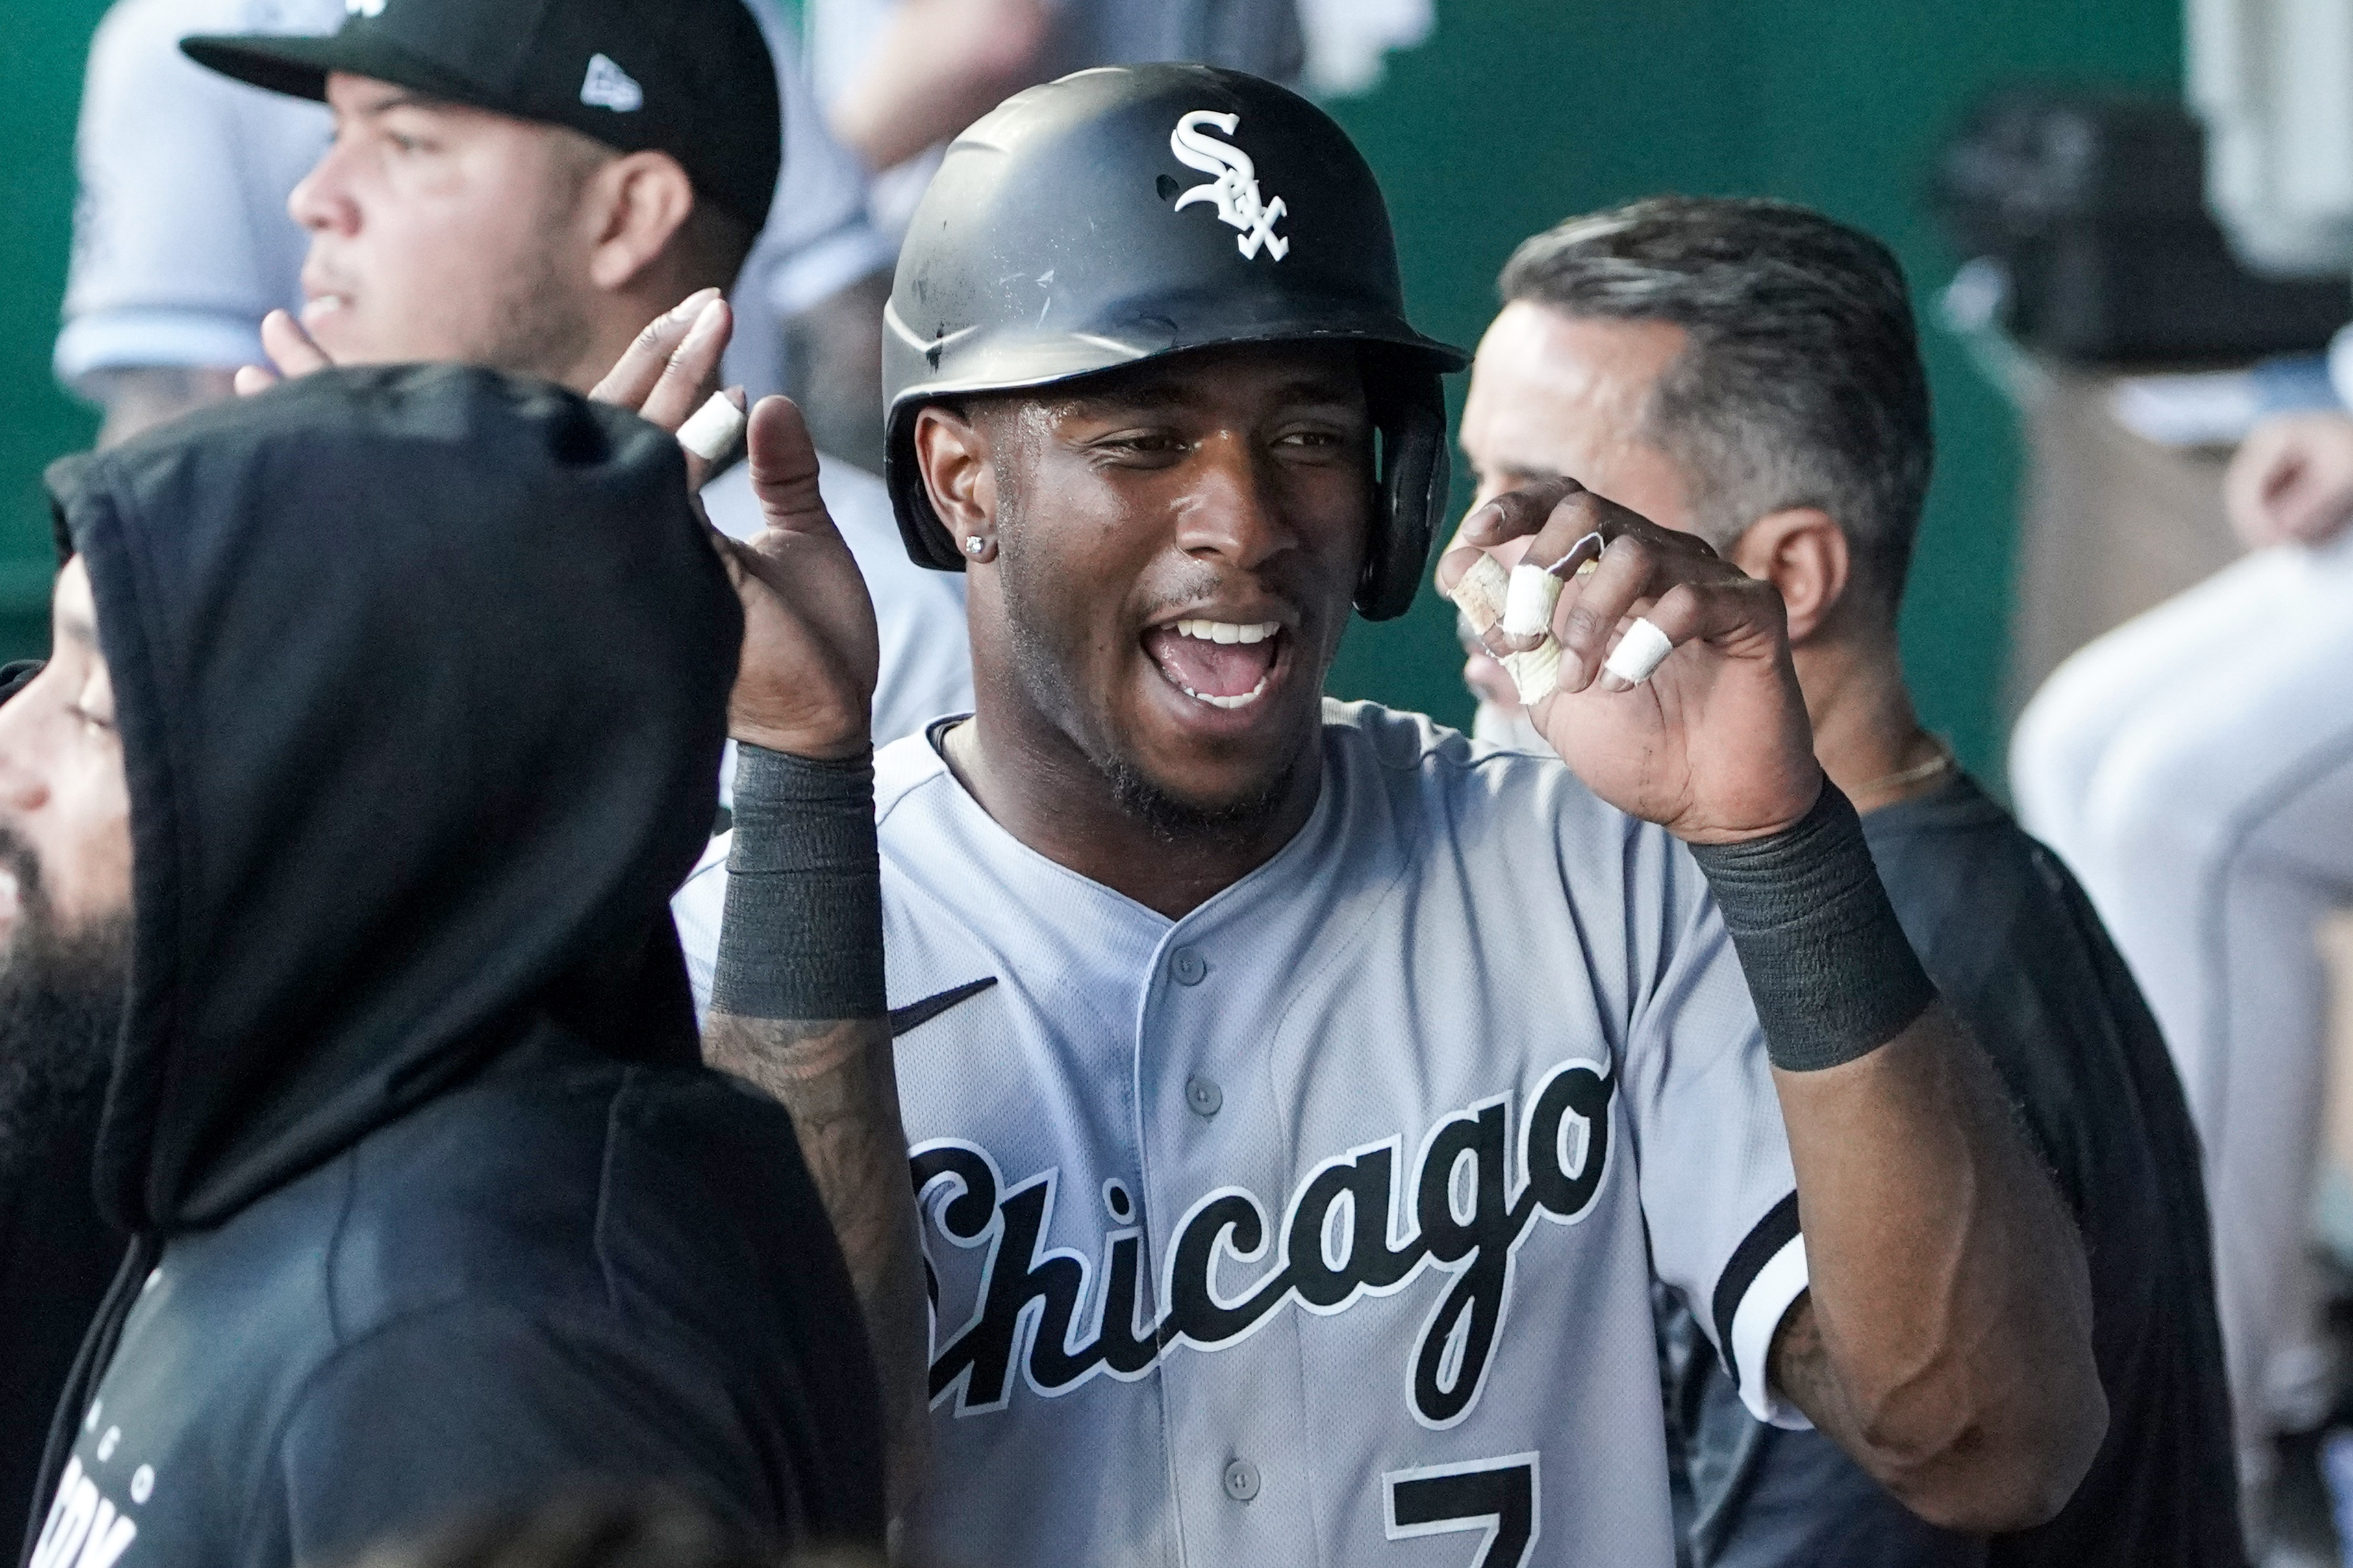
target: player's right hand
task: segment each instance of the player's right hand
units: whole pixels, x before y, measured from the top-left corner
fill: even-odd
[[[2260,549],[2290,542],[2316,547],[2337,538],[2353,521],[2353,418],[2338,413],[2304,413],[2276,416],[2259,424],[2241,446],[2223,481],[2226,508],[2233,528],[2249,546]]]
[[[827,511],[819,489],[818,455],[798,408],[784,397],[767,397],[751,411],[746,433],[752,485],[766,526],[758,537],[741,542],[711,529],[709,535],[740,595],[745,637],[729,711],[729,734],[740,742],[806,757],[834,758],[855,754],[871,744],[871,707],[879,672],[879,637],[871,603],[854,559]],[[589,395],[674,433],[710,398],[733,328],[732,310],[716,288],[697,291],[646,328]],[[713,465],[688,449],[689,489],[699,490]]]
[[[737,741],[807,758],[852,756],[871,745],[871,708],[879,672],[879,636],[872,605],[856,562],[825,507],[818,485],[818,459],[801,413],[788,398],[769,395],[752,409],[747,435],[752,483],[767,527],[749,542],[711,532],[743,603],[745,636],[729,711],[729,733]]]

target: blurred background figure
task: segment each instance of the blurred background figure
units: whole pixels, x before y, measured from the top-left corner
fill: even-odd
[[[323,107],[263,92],[202,70],[179,54],[179,39],[198,33],[332,33],[346,17],[345,0],[118,0],[92,41],[78,142],[81,195],[77,208],[74,258],[53,365],[59,379],[106,408],[103,445],[227,394],[233,370],[263,358],[257,329],[269,309],[299,309],[308,233],[286,210],[290,193],[324,152],[333,130]],[[786,155],[771,213],[730,293],[739,319],[727,374],[754,397],[783,390],[802,400],[820,445],[854,460],[880,463],[879,330],[859,285],[890,265],[892,247],[867,222],[863,175],[828,135],[797,69],[797,43],[771,0],[748,0],[776,62]]]
[[[1319,94],[1361,92],[1377,82],[1386,52],[1420,45],[1435,25],[1431,0],[806,0],[811,73],[835,136],[874,174],[872,205],[878,223],[895,235],[902,232],[948,140],[1005,98],[1028,86],[1090,67],[1186,59],[1235,68]]]
[[[2310,1247],[2328,1068],[2331,972],[2319,943],[2325,921],[2353,900],[2353,355],[2332,355],[2120,384],[2114,405],[2127,426],[2177,447],[2237,446],[2218,489],[2232,531],[2247,553],[2067,656],[2024,707],[2012,739],[2009,774],[2022,821],[2074,868],[2137,977],[2173,1050],[2202,1141],[2240,1465],[2254,1540],[2264,1542],[2279,1435],[2320,1427],[2340,1399],[2343,1372],[2321,1319],[2326,1289]],[[2290,0],[2192,0],[2188,8],[2189,97],[2204,119],[2206,203],[2236,257],[2276,302],[2295,289],[2346,315],[2338,289],[2353,262],[2353,13]],[[2104,541],[2084,527],[2069,550],[2076,563],[2097,559]],[[2144,537],[2165,526],[2145,492],[2137,528]]]
[[[1288,83],[1298,80],[1305,61],[1298,0],[807,0],[812,77],[835,135],[874,175],[873,207],[878,222],[895,236],[904,227],[949,139],[1016,90],[1091,66],[1198,59]]]
[[[2324,916],[2353,901],[2353,419],[2338,413],[2284,416],[2253,430],[2228,473],[2229,516],[2252,553],[2200,584],[2097,640],[2064,662],[2023,712],[2011,749],[2011,783],[2025,823],[2075,868],[2132,965],[2172,1046],[2202,1137],[2213,1213],[2218,1278],[2242,1454],[2256,1489],[2268,1479],[2273,1433],[2313,1428],[2329,1413],[2334,1369],[2321,1338],[2316,1280],[2306,1252],[2323,1093],[2328,979],[2317,942]]]

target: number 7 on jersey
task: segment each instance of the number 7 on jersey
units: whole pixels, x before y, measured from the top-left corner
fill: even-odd
[[[1468,1568],[1525,1568],[1539,1533],[1539,1453],[1529,1452],[1495,1458],[1466,1461],[1385,1473],[1385,1531],[1390,1540],[1483,1528],[1484,1536]]]

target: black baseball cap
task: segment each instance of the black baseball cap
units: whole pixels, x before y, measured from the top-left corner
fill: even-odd
[[[268,35],[196,36],[182,39],[181,49],[202,66],[269,90],[323,101],[328,74],[340,71],[386,81],[427,95],[527,121],[564,125],[622,152],[657,150],[676,158],[700,194],[757,230],[765,223],[782,163],[781,111],[773,58],[744,0],[346,0],[347,17],[336,34],[322,37]]]

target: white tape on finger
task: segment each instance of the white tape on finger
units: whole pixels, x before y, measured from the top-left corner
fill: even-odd
[[[1509,595],[1509,581],[1503,567],[1492,557],[1482,552],[1465,572],[1450,596],[1470,621],[1475,632],[1482,637],[1504,615]]]
[[[1554,693],[1557,687],[1561,651],[1556,640],[1548,636],[1535,649],[1506,655],[1502,661],[1513,680],[1522,706],[1527,709]]]
[[[1552,616],[1565,584],[1561,579],[1544,568],[1524,563],[1514,567],[1509,575],[1501,628],[1506,636],[1520,637],[1549,633]]]
[[[1634,685],[1649,679],[1673,647],[1667,636],[1647,618],[1635,618],[1605,664],[1605,671]]]
[[[676,435],[681,445],[707,461],[716,462],[731,453],[745,429],[748,418],[723,393],[715,395],[682,425]]]

